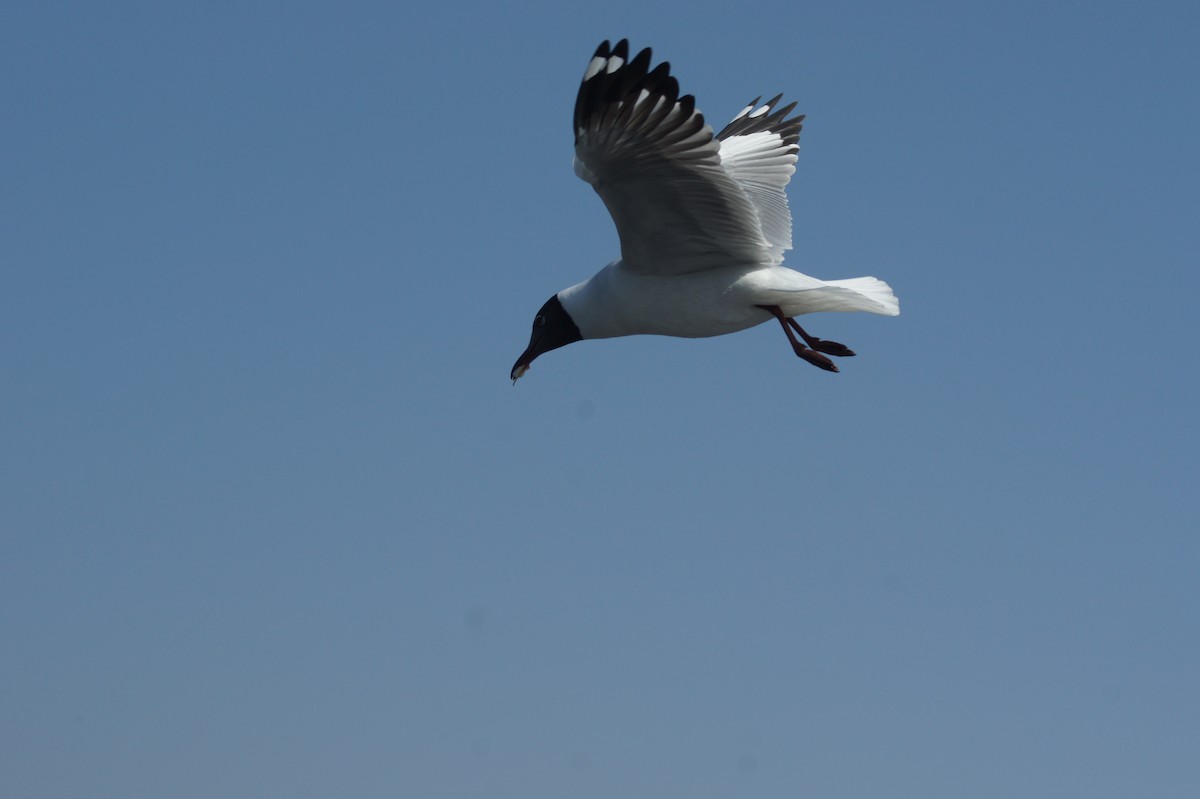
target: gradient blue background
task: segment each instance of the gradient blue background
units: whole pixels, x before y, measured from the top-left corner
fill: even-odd
[[[1197,311],[1200,13],[1194,3],[789,3],[574,3],[4,3],[0,19],[0,793],[7,797],[1095,797],[1194,797],[1200,781],[1200,560]],[[515,390],[506,377],[542,301],[616,257],[617,239],[599,199],[572,175],[570,114],[579,77],[599,40],[627,36],[666,59],[718,127],[752,97],[784,91],[808,116],[791,195],[797,230],[789,264],[820,277],[883,276],[899,293],[902,317],[813,316],[808,329],[860,352],[833,376],[798,361],[775,325],[704,342],[646,338],[581,343],[543,357]]]

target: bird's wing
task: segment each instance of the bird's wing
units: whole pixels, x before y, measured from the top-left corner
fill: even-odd
[[[804,116],[788,117],[795,107],[795,102],[779,109],[781,94],[758,107],[759,98],[748,104],[716,137],[722,166],[748,196],[757,212],[762,233],[769,245],[774,264],[781,262],[784,252],[792,247],[792,223],[785,188],[795,170],[799,136]]]
[[[772,201],[773,191],[749,189],[722,165],[722,147],[695,107],[692,95],[679,96],[679,86],[665,62],[650,70],[651,50],[645,49],[630,61],[626,39],[611,47],[604,41],[588,64],[577,98],[574,117],[576,174],[593,186],[604,202],[617,226],[624,265],[638,272],[660,274],[679,274],[728,265],[777,263],[780,257],[778,212],[762,212],[755,203]],[[775,177],[765,182],[752,166],[752,157],[734,156],[734,163],[758,184],[771,185],[778,182],[778,167],[768,171]],[[748,128],[749,150],[761,156],[760,149],[752,143],[760,119],[755,117]],[[763,217],[773,220],[769,236],[764,234]]]

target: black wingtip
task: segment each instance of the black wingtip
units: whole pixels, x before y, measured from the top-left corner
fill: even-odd
[[[689,94],[678,98],[678,103],[682,116],[685,118],[691,117],[695,110],[695,100],[694,96]]]
[[[639,50],[631,61],[629,41],[623,38],[612,47],[607,40],[601,44],[586,69],[576,99],[573,119],[576,144],[587,131],[601,128],[651,130],[664,142],[685,141],[705,127],[704,119],[695,109],[695,99],[689,95],[682,96],[678,82],[670,73],[670,63],[665,61],[652,67],[653,51],[649,47]]]
[[[789,119],[788,115],[792,113],[797,104],[794,102],[782,108],[775,108],[783,98],[782,93],[760,104],[761,96],[749,103],[747,109],[742,112],[714,137],[720,142],[734,136],[745,135],[761,131],[772,131],[780,134],[788,145],[797,144],[805,115],[799,115]],[[750,115],[756,111],[766,108],[754,116]]]
[[[644,77],[648,71],[652,56],[651,48],[648,47],[641,50],[629,63],[629,67]]]

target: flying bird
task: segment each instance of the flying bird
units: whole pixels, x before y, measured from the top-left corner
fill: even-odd
[[[510,375],[514,385],[539,355],[577,341],[641,334],[696,338],[732,333],[776,319],[797,357],[833,373],[839,369],[828,356],[845,357],[856,354],[844,345],[809,335],[794,319],[799,315],[822,311],[859,311],[892,316],[899,314],[899,303],[888,284],[874,277],[823,281],[782,266],[784,253],[792,247],[792,222],[784,189],[795,169],[803,115],[789,117],[796,103],[781,106],[782,94],[762,104],[757,97],[715,136],[690,95],[682,95],[666,61],[652,68],[649,47],[630,59],[627,39],[611,47],[607,40],[600,45],[585,70],[574,108],[575,173],[597,191],[618,228],[621,256],[585,281],[557,292],[535,314],[529,345],[516,361]]]

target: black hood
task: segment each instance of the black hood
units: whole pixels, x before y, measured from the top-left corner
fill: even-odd
[[[539,310],[533,323],[529,345],[517,360],[510,374],[511,379],[515,382],[539,355],[583,339],[576,324],[563,307],[556,293]]]

